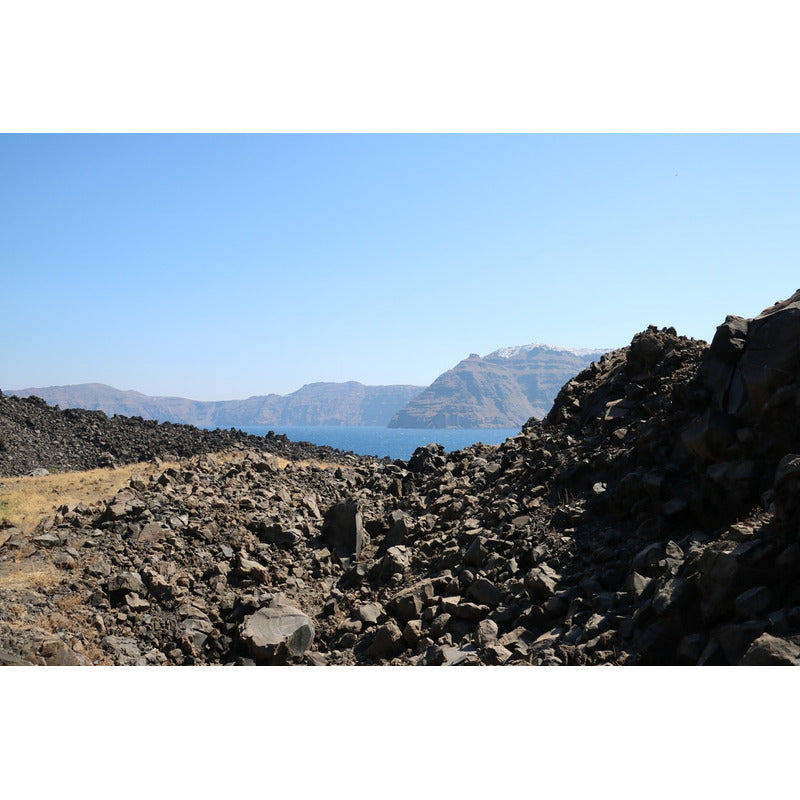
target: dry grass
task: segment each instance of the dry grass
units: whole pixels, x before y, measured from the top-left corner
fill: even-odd
[[[64,612],[69,612],[84,605],[86,598],[83,594],[75,593],[70,594],[62,597],[57,601],[57,605],[60,610]]]
[[[43,476],[28,476],[0,479],[0,521],[6,521],[29,535],[43,517],[54,513],[60,505],[83,503],[89,505],[109,498],[126,485],[133,474],[148,475],[161,472],[170,467],[178,467],[178,462],[166,462],[158,467],[150,461],[118,468],[100,468],[88,471],[55,473]]]
[[[17,562],[7,562],[0,565],[0,589],[7,590],[14,590],[49,587],[58,583],[64,578],[64,573],[51,564],[34,563],[27,560]]]
[[[290,465],[297,467],[308,467],[312,466],[324,469],[335,469],[339,467],[347,468],[347,465],[332,462],[313,459],[293,460],[282,457],[275,456],[276,463],[280,469],[285,469]]]
[[[12,614],[0,623],[0,639],[9,632],[26,634],[35,633],[46,636],[55,635],[62,637],[67,634],[66,641],[73,651],[83,656],[90,663],[96,665],[110,665],[112,662],[99,644],[100,634],[90,620],[92,613],[85,605],[86,597],[76,594],[62,596],[56,603],[58,611],[46,610],[42,612],[30,609],[21,603],[10,602],[6,608]]]

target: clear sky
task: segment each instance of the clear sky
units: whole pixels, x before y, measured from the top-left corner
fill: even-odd
[[[97,381],[150,394],[221,400],[294,390],[314,380],[426,384],[467,355],[535,341],[573,347],[621,347],[648,324],[675,326],[679,333],[708,340],[728,312],[751,316],[800,287],[800,136],[789,134],[571,134],[360,134],[134,135],[0,134],[0,268],[3,290],[0,389]]]

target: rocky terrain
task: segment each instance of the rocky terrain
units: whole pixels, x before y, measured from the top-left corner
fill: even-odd
[[[281,435],[258,437],[235,430],[203,430],[191,426],[116,415],[110,418],[103,412],[78,409],[59,410],[37,397],[18,398],[0,393],[0,476],[24,475],[34,470],[66,471],[115,466],[147,460],[156,457],[167,459],[225,450],[234,447],[246,447],[295,459],[310,458],[329,459],[337,452],[332,449],[301,442],[293,442]]]
[[[708,344],[652,327],[634,336],[630,346],[604,355],[563,386],[545,420],[529,420],[519,435],[496,447],[478,445],[448,454],[438,444],[418,449],[407,463],[330,453],[326,459],[284,462],[245,440],[223,453],[196,453],[149,477],[134,475],[119,493],[95,504],[64,505],[29,536],[8,525],[0,531],[0,662],[8,664],[618,665],[798,665],[800,658],[800,292],[751,319],[727,317]]]
[[[576,351],[544,345],[528,345],[498,350],[484,357],[473,354],[440,376],[392,417],[388,427],[399,428],[517,428],[532,417],[541,419],[548,413],[561,386],[605,351]]]
[[[6,394],[23,397],[36,396],[62,408],[81,408],[91,410],[101,410],[110,415],[140,416],[144,418],[198,426],[221,427],[260,425],[291,426],[385,426],[396,412],[417,395],[425,387],[405,385],[369,386],[352,381],[339,383],[310,383],[287,395],[272,394],[228,401],[199,401],[178,397],[156,397],[129,390],[123,391],[98,383],[6,390]]]

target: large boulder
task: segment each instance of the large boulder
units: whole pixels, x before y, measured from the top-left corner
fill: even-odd
[[[358,502],[354,500],[349,500],[335,504],[329,508],[325,515],[322,531],[322,538],[341,561],[348,564],[354,559],[358,558],[364,542],[364,531],[362,519]]]
[[[246,617],[240,626],[239,632],[240,638],[256,662],[263,664],[286,664],[290,658],[297,658],[307,651],[313,642],[315,630],[311,619],[299,609],[288,605],[278,605],[271,607],[265,607]]]

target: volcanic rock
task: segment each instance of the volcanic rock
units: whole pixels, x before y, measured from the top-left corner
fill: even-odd
[[[311,645],[314,638],[314,626],[309,617],[297,608],[286,605],[262,608],[247,617],[240,626],[239,634],[242,641],[258,663],[270,663],[275,664],[286,663],[287,659],[301,657]]]

